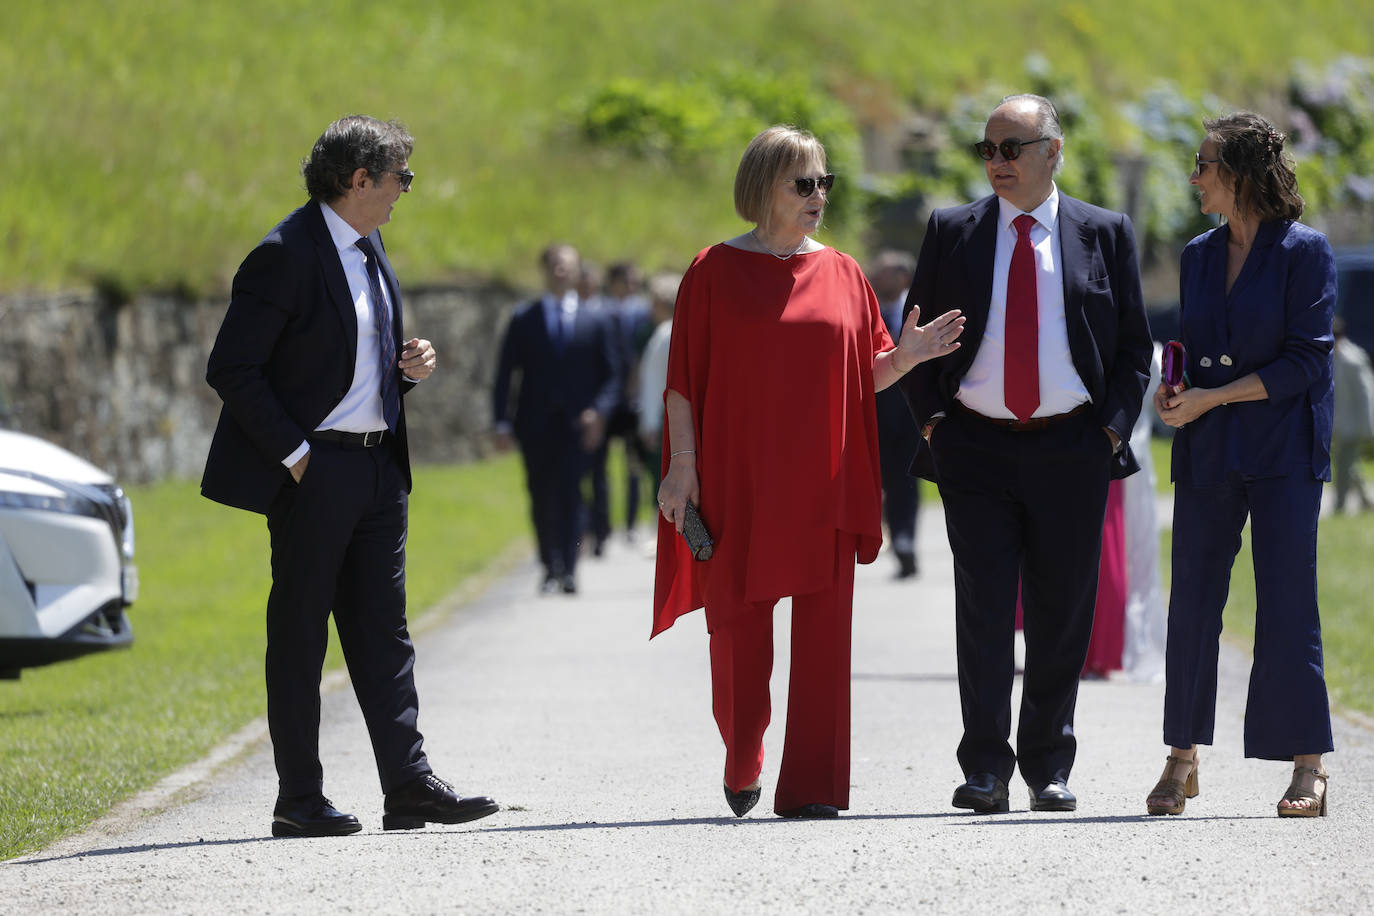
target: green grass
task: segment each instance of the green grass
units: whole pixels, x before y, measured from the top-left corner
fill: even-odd
[[[729,197],[738,149],[686,163],[636,160],[581,144],[573,133],[574,114],[591,93],[622,77],[665,83],[732,68],[804,79],[850,108],[859,124],[880,130],[898,127],[912,108],[940,117],[960,98],[1025,86],[1034,51],[1049,61],[1054,77],[1081,89],[1115,150],[1128,152],[1143,141],[1120,111],[1150,88],[1170,80],[1192,99],[1214,93],[1228,104],[1274,109],[1298,61],[1323,66],[1338,55],[1374,53],[1374,7],[1335,0],[1218,0],[1202,4],[1180,0],[1062,0],[1014,9],[990,0],[964,2],[700,0],[691,3],[570,0],[557,4],[396,1],[386,4],[249,0],[238,2],[68,0],[12,5],[0,39],[0,69],[7,75],[0,111],[6,130],[0,165],[0,291],[71,288],[99,281],[120,288],[177,287],[200,292],[222,291],[242,255],[303,195],[297,165],[327,122],[357,111],[405,120],[417,138],[415,192],[402,199],[388,236],[399,271],[409,284],[440,283],[473,273],[531,283],[536,252],[549,238],[570,238],[600,262],[632,255],[648,266],[682,268],[696,250],[741,230]],[[827,240],[858,252],[860,226]],[[972,121],[947,125],[957,139],[979,128]]]
[[[1369,558],[1374,555],[1374,513],[1351,516],[1329,516],[1321,519],[1318,529],[1318,586],[1327,685],[1333,703],[1374,717],[1374,615],[1369,614],[1369,595],[1374,594],[1374,567]],[[1249,652],[1253,647],[1256,599],[1249,529],[1247,525],[1239,554],[1233,567],[1228,602],[1223,615],[1224,638]],[[1161,479],[1160,492],[1168,492],[1168,441],[1155,439],[1153,445],[1156,470]],[[1171,532],[1166,529],[1161,536],[1161,569],[1166,595],[1170,578]],[[1361,466],[1366,479],[1374,479],[1374,462],[1364,461]]]
[[[116,802],[156,783],[162,776],[201,756],[243,725],[264,714],[263,664],[265,599],[269,585],[267,534],[264,518],[207,502],[191,482],[172,482],[133,490],[142,596],[129,612],[136,636],[132,649],[24,672],[20,682],[0,682],[0,860],[38,849],[100,817]],[[523,484],[516,457],[463,466],[416,468],[408,547],[408,599],[413,622],[430,606],[487,568],[529,531]],[[335,640],[331,641],[330,669],[341,666]]]

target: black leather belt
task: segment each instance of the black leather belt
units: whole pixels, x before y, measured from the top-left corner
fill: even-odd
[[[312,431],[307,438],[315,441],[326,442],[352,448],[370,448],[382,444],[387,434],[387,430],[381,430],[362,433],[329,429]]]
[[[1041,417],[1035,417],[1025,420],[988,417],[969,408],[957,399],[952,402],[954,408],[961,412],[996,426],[1018,432],[1038,431],[1087,412],[1090,406],[1088,402],[1082,403],[1070,411],[1056,415]]]

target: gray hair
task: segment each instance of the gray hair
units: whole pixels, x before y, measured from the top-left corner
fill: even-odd
[[[1062,169],[1063,163],[1064,134],[1056,108],[1048,98],[1033,93],[1019,93],[1003,97],[998,107],[1011,103],[1029,103],[1036,108],[1038,116],[1038,131],[1040,136],[1059,140],[1060,144],[1052,168],[1052,174],[1058,173]]]

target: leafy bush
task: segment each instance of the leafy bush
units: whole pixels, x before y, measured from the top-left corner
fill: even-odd
[[[632,157],[666,161],[678,165],[735,163],[754,134],[774,124],[788,124],[812,131],[826,148],[830,169],[849,181],[841,181],[827,208],[827,222],[840,232],[853,225],[865,207],[865,193],[858,180],[862,167],[862,151],[858,131],[851,112],[807,77],[725,67],[709,73],[672,82],[619,79],[593,91],[575,110],[576,125],[583,139],[594,146],[617,150]]]

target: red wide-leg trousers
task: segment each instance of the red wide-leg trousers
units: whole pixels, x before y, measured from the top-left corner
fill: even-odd
[[[785,740],[773,809],[778,813],[810,804],[827,804],[842,809],[849,808],[851,627],[857,537],[838,531],[833,581],[830,589],[792,597],[790,675]],[[769,684],[773,660],[773,602],[743,603],[718,617],[729,622],[712,629],[710,645],[714,715],[726,747],[724,783],[735,792],[759,779],[763,761],[763,737],[771,715]]]

